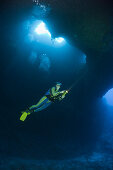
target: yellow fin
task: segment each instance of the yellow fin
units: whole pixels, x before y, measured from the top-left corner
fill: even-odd
[[[26,118],[28,114],[26,113],[28,112],[22,112],[22,114],[20,118],[21,121],[24,121]]]

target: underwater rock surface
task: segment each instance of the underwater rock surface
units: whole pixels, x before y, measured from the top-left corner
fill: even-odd
[[[102,153],[97,153],[95,152],[91,154],[93,155],[84,155],[80,157],[74,159],[64,160],[39,160],[25,159],[13,157],[2,157],[0,160],[0,169],[3,170],[39,170],[102,170],[112,170],[113,168],[113,159],[112,155],[110,155]]]

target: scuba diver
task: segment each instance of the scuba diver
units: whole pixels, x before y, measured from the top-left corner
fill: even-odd
[[[45,94],[39,101],[36,105],[33,105],[26,110],[22,112],[22,114],[20,118],[21,121],[24,121],[28,115],[30,115],[32,113],[40,111],[46,108],[53,103],[57,101],[60,101],[65,98],[65,96],[68,92],[70,90],[66,90],[60,91],[59,90],[62,84],[59,82],[57,82],[55,86],[49,89]]]

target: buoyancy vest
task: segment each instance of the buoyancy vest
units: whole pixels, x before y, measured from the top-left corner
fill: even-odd
[[[52,93],[52,88],[48,90],[45,94],[45,95],[50,101],[55,102],[57,99],[58,101],[59,95],[57,96],[53,96]],[[56,90],[56,92],[57,92],[57,91]]]

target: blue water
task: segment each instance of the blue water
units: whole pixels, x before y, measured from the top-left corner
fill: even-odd
[[[49,25],[47,21],[44,21],[44,17],[48,14],[51,9],[42,5],[38,8],[33,6],[32,10],[28,13],[22,10],[14,16],[15,10],[9,10],[9,20],[4,13],[4,40],[2,45],[1,62],[1,91],[0,136],[0,169],[22,169],[32,170],[37,169],[53,169],[57,170],[64,169],[105,169],[112,169],[113,137],[113,107],[108,105],[103,98],[107,91],[101,93],[97,93],[100,92],[94,80],[97,78],[91,76],[91,71],[89,71],[89,63],[87,63],[87,55],[75,46],[65,34],[54,35],[52,29],[54,26]],[[67,89],[72,86],[71,92],[60,102],[54,103],[43,111],[29,115],[25,122],[20,121],[21,112],[34,104],[36,104],[49,88],[53,87],[57,81],[62,83],[61,90]],[[42,21],[44,24],[44,29],[43,26],[38,33],[36,30]],[[34,17],[35,14],[38,17]],[[5,25],[7,25],[7,30]]]

